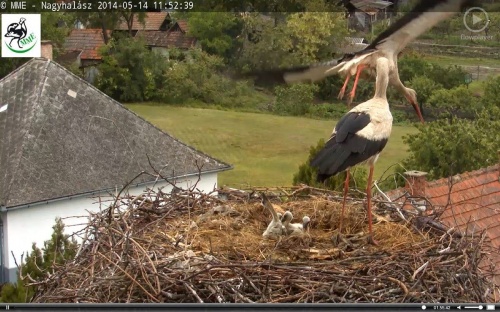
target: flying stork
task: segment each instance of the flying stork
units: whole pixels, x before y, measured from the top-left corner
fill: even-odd
[[[367,69],[370,76],[376,76],[375,69],[379,57],[386,57],[391,64],[389,74],[389,84],[393,86],[404,95],[414,108],[422,124],[424,120],[417,102],[416,92],[412,89],[407,87],[401,82],[398,71],[397,62],[398,56],[405,47],[412,41],[435,25],[459,12],[464,6],[473,0],[422,0],[408,13],[384,31],[370,44],[365,48],[355,53],[345,54],[342,58],[317,64],[248,74],[263,77],[270,78],[279,82],[293,83],[304,82],[314,82],[335,74],[340,74],[347,77],[339,94],[339,99],[343,96],[351,76],[356,75],[353,88],[350,94],[349,103],[353,100],[360,75],[362,71]]]
[[[310,162],[311,166],[317,168],[317,180],[321,182],[343,171],[347,171],[344,187],[344,195],[339,230],[341,232],[349,181],[349,169],[357,164],[366,163],[370,166],[367,187],[367,206],[369,226],[369,242],[376,244],[373,238],[371,207],[371,187],[373,176],[374,164],[377,160],[380,153],[386,145],[391,134],[393,117],[389,109],[386,93],[389,81],[389,74],[393,63],[385,57],[379,57],[376,61],[376,90],[373,98],[356,106],[340,119],[325,145]]]

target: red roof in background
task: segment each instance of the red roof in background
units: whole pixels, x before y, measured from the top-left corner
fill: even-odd
[[[66,52],[73,51],[83,51],[80,57],[81,59],[100,60],[101,56],[97,53],[99,48],[104,45],[104,39],[102,29],[73,29],[70,34],[66,39],[64,44],[64,48]],[[108,35],[111,36],[111,31],[108,31]]]
[[[140,22],[137,14],[134,14],[133,21],[132,30],[160,30],[161,27],[166,18],[169,16],[169,12],[147,12],[144,20],[144,24]],[[114,30],[128,30],[128,26],[126,21],[122,21]]]
[[[180,29],[182,31],[186,33],[190,30],[189,29],[188,22],[185,20],[178,20],[176,23]]]
[[[457,226],[464,230],[470,219],[470,226],[476,226],[480,229],[487,229],[487,234],[495,248],[500,248],[500,165],[496,165],[474,171],[465,173],[452,177],[453,185],[451,189],[450,202],[451,208],[445,209],[440,219],[445,223],[451,226]],[[449,183],[449,179],[445,178],[427,183],[426,195],[434,205],[444,206],[448,203]]]
[[[171,48],[175,47],[177,48],[186,49],[194,47],[196,40],[195,38],[187,36],[183,32],[177,31],[138,31],[135,37],[141,36],[146,40],[146,45],[156,47],[162,47]]]
[[[435,206],[446,207],[441,216],[440,219],[443,223],[451,227],[456,227],[465,232],[485,230],[493,248],[499,253],[497,254],[492,254],[491,260],[496,264],[496,271],[500,273],[500,164],[456,175],[450,178],[444,178],[426,183],[425,197]],[[390,198],[394,200],[404,194],[405,190],[403,187],[386,193]],[[496,279],[497,285],[500,285],[500,277]],[[452,181],[451,193],[450,190],[450,181]],[[450,205],[446,208],[449,199]]]

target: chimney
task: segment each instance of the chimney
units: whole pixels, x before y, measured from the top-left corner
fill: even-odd
[[[51,60],[53,59],[53,46],[51,41],[49,40],[42,40],[41,43],[41,57]]]
[[[404,173],[407,178],[405,188],[412,196],[421,197],[425,197],[426,195],[426,187],[427,183],[426,178],[427,173],[426,172],[418,171],[408,171]]]

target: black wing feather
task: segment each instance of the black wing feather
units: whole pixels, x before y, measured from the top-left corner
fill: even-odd
[[[373,141],[355,134],[370,123],[370,118],[369,114],[363,113],[351,112],[342,117],[335,127],[335,132],[326,143],[322,150],[317,153],[310,163],[311,166],[317,168],[318,175],[317,176],[318,181],[323,181],[332,176],[362,162],[379,153],[385,146],[388,140]]]
[[[398,20],[390,26],[375,38],[373,42],[369,44],[366,48],[356,53],[356,55],[361,55],[367,53],[367,52],[377,48],[377,46],[385,41],[392,35],[402,28],[407,25],[420,16],[425,13],[431,11],[437,7],[448,2],[455,1],[460,4],[462,10],[465,6],[475,2],[475,0],[421,0],[413,9]]]
[[[359,131],[364,128],[369,124],[371,120],[370,115],[366,113],[354,112],[349,112],[341,118],[335,127],[335,134],[334,134],[336,142],[340,143],[345,141],[349,133],[353,134]]]
[[[255,79],[255,84],[285,84],[284,75],[290,73],[295,73],[304,72],[312,67],[308,65],[298,66],[289,68],[277,69],[270,70],[254,71],[242,74],[240,78],[247,78],[251,77]]]

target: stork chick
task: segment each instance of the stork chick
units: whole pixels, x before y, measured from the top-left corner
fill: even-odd
[[[303,217],[303,222],[301,223],[291,223],[292,219],[293,219],[293,215],[290,211],[286,211],[281,220],[282,223],[284,227],[286,235],[298,235],[303,234],[303,232],[307,227],[310,221],[310,217],[306,216]]]
[[[284,228],[280,217],[267,197],[264,193],[261,193],[262,201],[263,206],[270,211],[271,215],[272,215],[272,219],[265,231],[264,230],[263,237],[266,238],[273,239],[277,239],[284,234]]]

